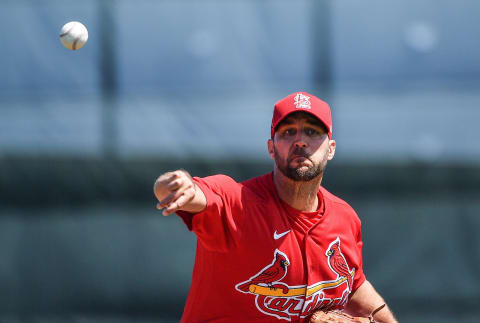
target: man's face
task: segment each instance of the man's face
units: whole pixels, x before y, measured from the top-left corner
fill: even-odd
[[[290,115],[278,124],[273,140],[269,140],[268,145],[269,152],[277,167],[284,176],[296,181],[309,181],[321,175],[326,167],[327,161],[333,158],[335,150],[335,141],[329,139],[324,126],[319,120],[307,113],[303,112],[297,112]]]

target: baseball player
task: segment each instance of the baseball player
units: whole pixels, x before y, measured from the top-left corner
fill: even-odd
[[[154,192],[158,200],[157,209],[163,209],[163,215],[176,213],[197,237],[197,247],[191,287],[181,322],[272,322],[284,320],[291,322],[309,322],[314,312],[342,309],[352,315],[366,317],[375,312],[373,319],[383,322],[397,322],[388,306],[381,307],[385,302],[366,279],[362,264],[361,222],[353,209],[345,202],[327,191],[321,184],[327,162],[334,158],[336,143],[332,138],[332,122],[330,108],[327,103],[306,92],[296,92],[275,103],[271,127],[271,137],[268,141],[268,152],[274,163],[273,172],[239,183],[224,174],[202,178],[192,177],[183,169],[161,175],[154,184]]]

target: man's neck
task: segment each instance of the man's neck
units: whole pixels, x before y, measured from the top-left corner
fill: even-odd
[[[281,200],[285,202],[295,209],[307,212],[315,212],[318,208],[318,199],[317,194],[320,187],[323,175],[320,175],[316,178],[308,182],[302,181],[295,181],[285,176],[275,167],[273,174],[273,181],[277,192]]]

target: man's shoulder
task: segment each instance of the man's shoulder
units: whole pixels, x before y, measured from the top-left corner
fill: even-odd
[[[344,209],[346,211],[353,212],[355,215],[356,213],[354,210],[351,205],[344,200],[328,191],[327,189],[322,186],[321,185],[320,190],[323,195],[324,199],[329,201],[336,207]]]
[[[257,196],[263,198],[274,190],[273,185],[273,181],[271,172],[266,174],[262,175],[251,178],[241,182],[242,187],[243,187],[245,192],[248,192]]]
[[[269,173],[262,175],[248,179],[240,183],[246,187],[252,188],[263,187],[268,187],[272,185],[273,185],[272,174],[273,173]]]
[[[195,177],[196,180],[199,180],[207,182],[216,183],[239,184],[233,179],[233,178],[227,175],[223,174],[213,174],[215,175],[211,175],[204,177]]]
[[[222,174],[214,174],[216,175],[211,175],[203,177],[198,177],[196,176],[193,178],[195,181],[205,185],[213,187],[218,186],[234,186],[239,184],[234,179],[229,176]]]

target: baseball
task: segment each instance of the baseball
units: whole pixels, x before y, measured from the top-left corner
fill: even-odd
[[[83,47],[86,42],[87,42],[88,38],[88,32],[85,26],[81,23],[76,21],[72,21],[65,24],[62,28],[59,36],[62,43],[65,47],[71,50],[77,50]]]

